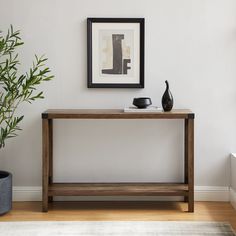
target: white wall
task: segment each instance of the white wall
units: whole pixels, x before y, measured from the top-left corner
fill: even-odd
[[[231,157],[231,182],[230,186],[234,189],[235,192],[236,190],[236,154],[232,154]]]
[[[26,70],[31,63],[34,54],[46,54],[49,59],[49,65],[57,78],[41,87],[45,92],[45,99],[34,104],[22,106],[18,113],[26,115],[22,124],[23,130],[19,137],[8,141],[5,149],[1,151],[0,168],[14,172],[14,186],[39,186],[41,182],[41,124],[40,113],[48,108],[121,108],[131,103],[133,97],[145,95],[150,96],[155,104],[159,105],[165,87],[164,80],[168,79],[175,101],[175,108],[190,108],[196,113],[195,138],[195,184],[201,186],[229,186],[229,153],[235,151],[236,109],[236,0],[230,0],[102,0],[98,1],[72,0],[0,0],[0,29],[6,31],[10,24],[21,30],[25,45],[20,51],[22,62],[22,71]],[[88,121],[55,121],[55,180],[94,181],[173,181],[182,179],[183,129],[181,121]],[[86,17],[146,17],[145,89],[86,89]]]
[[[230,192],[230,201],[231,203],[234,207],[236,210],[236,155],[235,153],[231,155],[231,175]]]

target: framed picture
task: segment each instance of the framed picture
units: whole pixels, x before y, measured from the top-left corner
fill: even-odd
[[[88,88],[144,88],[144,22],[145,22],[144,18],[87,18],[87,30],[88,76]]]

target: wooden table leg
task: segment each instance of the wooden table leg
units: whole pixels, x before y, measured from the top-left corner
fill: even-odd
[[[43,119],[42,122],[42,143],[43,151],[42,149],[43,154],[42,161],[42,170],[43,174],[42,185],[42,210],[43,212],[47,212],[48,210],[48,192],[49,174],[49,120],[47,119]]]
[[[53,182],[53,120],[51,119],[47,120],[49,121],[49,184],[52,184]],[[48,199],[49,202],[52,202],[53,201],[53,197],[51,196],[49,196]]]
[[[188,132],[187,137],[187,147],[188,167],[188,184],[189,188],[188,201],[188,211],[190,212],[194,212],[194,118],[190,118],[188,119],[187,132]]]
[[[188,184],[188,119],[185,119],[184,122],[184,183],[187,184]],[[185,196],[184,199],[185,202],[188,202],[188,196]]]

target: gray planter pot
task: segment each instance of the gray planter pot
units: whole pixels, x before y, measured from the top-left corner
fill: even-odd
[[[0,171],[0,215],[4,214],[10,211],[12,207],[12,174],[8,172],[4,171]]]

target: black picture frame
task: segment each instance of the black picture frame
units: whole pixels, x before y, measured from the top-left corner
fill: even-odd
[[[87,18],[87,87],[90,88],[144,88],[144,57],[145,49],[144,51],[145,45],[144,47],[145,41],[144,43],[145,37],[145,18]],[[109,23],[113,24],[120,23],[138,23],[139,25],[139,68],[138,72],[139,78],[134,78],[137,79],[137,83],[108,83],[98,83],[94,81],[93,74],[93,69],[94,71],[93,64],[93,25],[97,23]],[[129,68],[131,67],[126,67]]]

